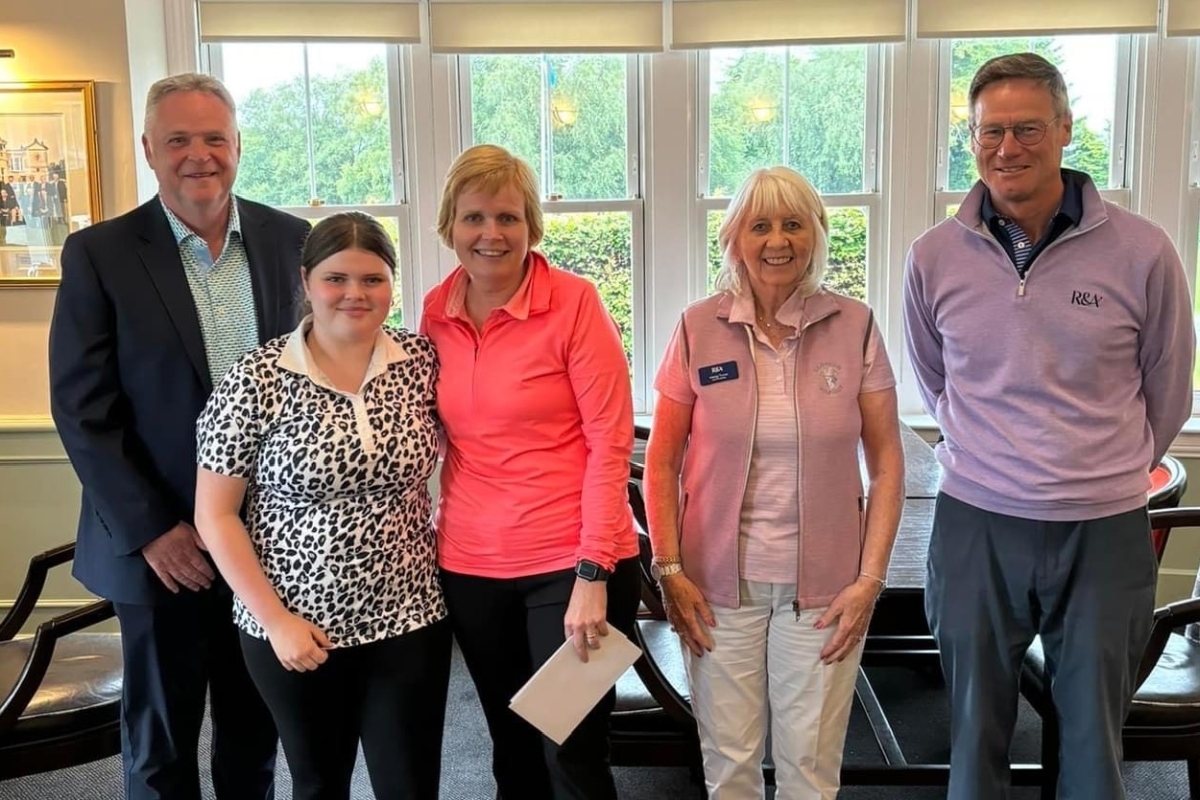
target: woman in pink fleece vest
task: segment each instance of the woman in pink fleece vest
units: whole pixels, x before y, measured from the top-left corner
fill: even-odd
[[[685,649],[710,797],[763,798],[762,764],[768,717],[771,721],[778,800],[828,800],[837,796],[843,748],[863,638],[884,580],[903,502],[904,470],[893,375],[869,307],[820,287],[827,259],[827,218],[819,195],[801,175],[783,166],[754,172],[733,199],[718,237],[725,261],[714,295],[685,309],[654,383],[659,394],[645,466],[649,524],[667,614]],[[864,493],[857,457],[862,442],[871,483]]]

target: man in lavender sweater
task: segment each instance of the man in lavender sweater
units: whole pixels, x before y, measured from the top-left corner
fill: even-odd
[[[1102,199],[1089,176],[1060,166],[1073,129],[1067,89],[1059,70],[1037,55],[1019,53],[990,60],[975,75],[969,90],[972,148],[981,177],[955,215],[919,237],[909,252],[905,283],[905,313],[909,352],[926,407],[945,435],[936,452],[944,470],[929,552],[925,610],[939,646],[952,704],[951,800],[1008,798],[1008,750],[1015,722],[1020,664],[1035,635],[1040,636],[1052,674],[1062,739],[1059,799],[1122,800],[1120,730],[1131,700],[1135,669],[1151,626],[1157,565],[1151,549],[1146,503],[1150,469],[1161,459],[1191,411],[1194,338],[1189,294],[1179,257],[1163,229]]]

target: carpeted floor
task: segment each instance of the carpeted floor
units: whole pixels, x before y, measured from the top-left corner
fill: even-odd
[[[937,675],[893,668],[870,670],[871,679],[910,762],[944,762],[947,757],[948,708]],[[443,760],[442,800],[491,800],[495,790],[490,774],[490,749],[481,713],[461,661],[456,658],[452,675]],[[85,767],[0,783],[0,800],[119,800],[121,793],[119,758],[111,758]],[[685,769],[617,769],[618,790],[622,800],[692,800],[698,794]],[[1188,800],[1183,764],[1127,764],[1125,781],[1130,800]],[[945,789],[919,788],[847,787],[838,796],[843,800],[932,800],[945,797]],[[866,719],[856,707],[847,741],[846,760],[853,763],[880,762]],[[1014,762],[1034,762],[1038,759],[1039,725],[1033,712],[1023,705],[1013,751]],[[354,800],[369,800],[372,796],[361,758],[353,792]],[[292,795],[286,765],[281,769],[278,798],[285,800]],[[1014,789],[1011,800],[1037,800],[1035,789]],[[205,785],[204,800],[213,800],[211,788]]]

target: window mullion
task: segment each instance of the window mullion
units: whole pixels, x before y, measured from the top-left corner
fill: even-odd
[[[697,198],[704,198],[708,196],[710,187],[711,163],[709,128],[711,104],[710,70],[711,50],[699,53],[697,60],[697,100],[696,104],[697,152]],[[701,225],[698,230],[703,241],[705,227]],[[704,252],[703,247],[700,252]]]
[[[882,115],[881,111],[882,93],[881,45],[874,45],[866,48],[866,98],[864,128],[863,177],[862,189],[865,193],[873,193],[879,191],[879,176],[880,166],[878,158]]]
[[[403,83],[402,64],[400,56],[400,46],[394,45],[387,48],[386,69],[386,88],[388,99],[388,111],[390,122],[390,138],[393,193],[392,196],[397,203],[406,205],[409,201],[407,152],[406,143],[408,133],[406,121]]]
[[[310,190],[310,202],[316,204],[319,200],[316,188],[315,150],[312,114],[313,109],[310,76],[309,53],[309,46],[305,43],[302,47],[303,78],[305,98],[306,118],[306,138],[308,158],[308,171]]]
[[[950,157],[949,151],[952,78],[952,42],[948,40],[940,43],[938,49],[937,113],[935,124],[935,135],[936,191],[941,192],[949,191]]]
[[[790,122],[791,118],[790,87],[791,47],[783,47],[782,52],[784,61],[783,66],[782,95],[781,101],[782,111],[782,152],[780,164],[790,166]]]
[[[457,110],[459,123],[461,150],[474,143],[472,100],[472,89],[470,56],[460,55],[455,58],[454,64],[458,87],[458,105]]]
[[[643,127],[638,123],[642,110],[640,56],[631,55],[626,58],[626,129],[625,133],[627,162],[627,178],[626,193],[628,197],[642,198],[644,194],[641,176],[641,166],[643,145],[642,134]]]
[[[540,60],[541,72],[541,101],[539,111],[539,125],[541,144],[542,197],[545,199],[554,196],[553,161],[553,139],[551,106],[552,102],[549,80],[551,66],[549,62],[549,56],[543,53]]]
[[[1120,36],[1117,41],[1117,52],[1116,85],[1110,146],[1112,148],[1110,157],[1109,186],[1127,188],[1131,187],[1129,164],[1130,160],[1127,156],[1130,139],[1129,121],[1131,106],[1131,80],[1134,68],[1133,45],[1131,36]]]

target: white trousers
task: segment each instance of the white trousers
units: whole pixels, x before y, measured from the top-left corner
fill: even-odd
[[[737,609],[712,607],[718,626],[711,630],[715,649],[697,658],[684,648],[691,689],[692,704],[698,723],[707,790],[710,800],[761,800],[765,795],[762,768],[768,721],[771,725],[772,755],[776,771],[776,800],[834,800],[838,794],[844,743],[862,651],[861,643],[843,662],[826,665],[820,659],[821,650],[836,631],[836,625],[820,631],[813,627],[825,608],[793,611],[796,586],[740,581],[741,607]]]

